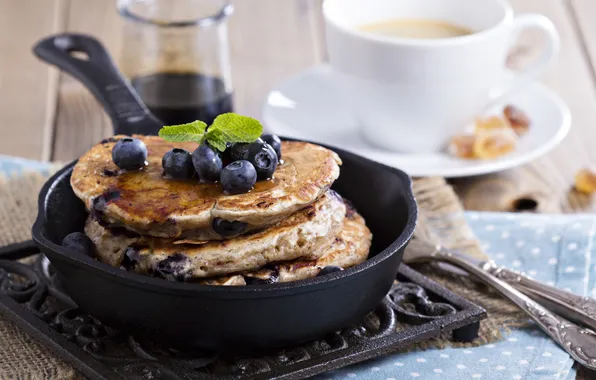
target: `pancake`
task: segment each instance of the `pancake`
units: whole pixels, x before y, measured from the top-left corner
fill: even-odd
[[[269,263],[303,258],[309,260],[316,260],[329,250],[342,226],[347,211],[343,201],[334,191],[329,191],[318,200],[273,226],[264,230],[240,236],[230,240],[209,241],[192,244],[184,241],[143,236],[130,236],[128,231],[102,227],[98,221],[91,217],[87,221],[85,232],[91,239],[95,245],[98,257],[101,261],[113,266],[120,267],[142,273],[159,275],[170,279],[189,280],[259,269]],[[135,262],[131,264],[131,256]]]
[[[192,152],[198,145],[194,143],[170,143],[156,136],[136,136],[148,146],[148,165],[141,170],[132,172],[121,172],[111,159],[111,150],[116,141],[126,136],[115,136],[96,145],[79,159],[72,172],[71,185],[74,192],[85,204],[87,208],[96,217],[112,227],[123,227],[143,235],[170,238],[186,238],[202,240],[224,239],[210,228],[215,218],[248,223],[245,232],[273,225],[315,201],[326,192],[339,175],[340,160],[337,154],[320,146],[303,142],[282,142],[283,164],[279,165],[272,180],[258,182],[250,193],[235,195],[226,195],[218,183],[200,183],[195,180],[179,180],[167,179],[162,176],[161,160],[164,154],[172,148],[182,148]]]
[[[372,235],[363,218],[353,210],[349,210],[343,222],[342,228],[329,249],[318,260],[296,260],[289,262],[283,262],[255,271],[229,276],[223,276],[201,281],[202,285],[241,286],[249,284],[257,284],[296,281],[317,276],[322,269],[327,266],[337,266],[345,269],[363,262],[367,259],[372,239]]]

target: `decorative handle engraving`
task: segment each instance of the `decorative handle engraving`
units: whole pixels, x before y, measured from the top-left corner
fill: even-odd
[[[528,278],[526,275],[520,272],[512,270],[499,266],[493,261],[487,261],[483,267],[484,270],[496,277],[511,284],[520,283],[524,277]]]
[[[586,329],[567,321],[548,311],[533,301],[528,301],[524,308],[543,329],[550,336],[570,354],[576,361],[585,366],[592,369],[596,368],[596,334],[593,330]]]
[[[533,279],[522,273],[498,266],[492,260],[484,264],[483,269],[494,276],[512,285],[533,298],[537,298],[547,306],[558,314],[566,318],[584,325],[596,331],[596,300],[589,297],[581,296],[544,284]]]
[[[548,310],[541,305],[522,293],[507,282],[519,283],[526,277],[519,273],[488,268],[492,264],[487,264],[482,268],[461,256],[442,249],[437,249],[431,255],[433,259],[444,261],[457,266],[476,276],[484,282],[493,287],[524,310],[536,323],[576,361],[589,369],[596,370],[596,332],[583,328],[567,320]],[[491,273],[498,274],[498,278]]]

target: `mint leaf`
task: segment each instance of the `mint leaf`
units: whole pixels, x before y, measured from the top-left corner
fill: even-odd
[[[204,138],[205,131],[207,124],[201,121],[197,120],[196,121],[189,123],[178,125],[162,127],[159,132],[159,136],[165,140],[171,142],[188,142],[188,141],[201,143]]]
[[[253,118],[232,113],[225,113],[216,117],[213,123],[209,128],[207,135],[207,141],[211,143],[211,139],[217,139],[222,138],[224,142],[235,143],[249,143],[254,141],[262,135],[263,128],[260,122]]]
[[[183,142],[192,141],[201,144],[206,141],[213,147],[218,150],[223,152],[226,148],[228,143],[249,143],[254,141],[262,135],[263,128],[259,121],[253,118],[232,113],[226,113],[218,116],[207,130],[207,125],[203,122],[198,120],[190,123],[178,125],[162,127],[158,135],[165,140],[171,142]]]
[[[223,133],[220,129],[214,129],[211,126],[205,135],[205,138],[209,144],[214,148],[222,152],[227,148],[226,140]]]

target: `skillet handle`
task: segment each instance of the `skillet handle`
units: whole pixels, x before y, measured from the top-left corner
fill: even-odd
[[[115,65],[108,52],[98,40],[88,35],[67,33],[50,36],[40,41],[35,45],[33,50],[36,56],[46,62],[54,65],[78,79],[90,90],[112,119],[114,134],[123,134],[130,135],[135,134],[156,135],[163,124],[156,117],[152,115],[136,92]],[[79,58],[73,55],[74,52],[81,52],[87,55],[89,59]]]

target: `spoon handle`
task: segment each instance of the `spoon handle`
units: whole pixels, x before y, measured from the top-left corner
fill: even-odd
[[[555,312],[573,321],[586,326],[596,331],[596,300],[589,297],[580,296],[567,291],[550,286],[535,280],[522,273],[496,265],[493,261],[489,261],[484,264],[483,269],[496,277],[513,285],[527,295],[537,300]]]
[[[583,328],[567,320],[548,310],[509,284],[460,256],[438,249],[432,255],[434,259],[444,261],[461,268],[474,275],[487,284],[493,287],[523,310],[556,342],[576,361],[582,365],[592,370],[596,370],[596,333],[589,329]]]

